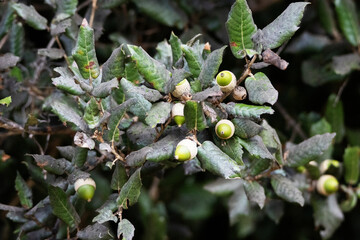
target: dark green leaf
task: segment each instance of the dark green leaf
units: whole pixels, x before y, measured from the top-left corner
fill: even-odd
[[[244,165],[244,163],[242,159],[243,153],[243,148],[241,144],[241,140],[236,136],[233,136],[233,137],[227,140],[221,140],[217,138],[214,138],[214,141],[219,148],[230,157],[236,161],[239,165]]]
[[[100,114],[99,105],[95,98],[92,97],[87,104],[85,110],[84,116],[83,118],[88,125],[90,129],[92,129],[98,126],[100,122]]]
[[[120,191],[120,190],[127,181],[128,178],[127,175],[125,167],[118,161],[116,164],[116,166],[114,172],[112,176],[111,183],[111,188],[116,191]]]
[[[335,0],[334,2],[338,20],[340,27],[340,28],[345,36],[346,39],[355,47],[359,45],[360,43],[360,30],[359,19],[356,10],[356,6],[353,0]]]
[[[84,79],[96,79],[100,74],[100,70],[95,50],[94,35],[94,31],[89,25],[85,18],[80,27],[78,37],[75,48],[73,50],[73,57],[78,67],[81,74]]]
[[[70,162],[62,158],[63,159],[56,159],[48,155],[41,155],[33,154],[35,155],[31,155],[35,160],[38,166],[50,172],[58,175],[62,175],[72,167]]]
[[[242,216],[246,216],[250,214],[250,204],[248,199],[246,196],[243,186],[239,186],[235,191],[228,201],[229,216],[230,220],[230,225],[234,225],[238,219],[238,218]]]
[[[359,179],[360,155],[360,147],[347,147],[345,150],[343,158],[344,160],[344,170],[345,172],[344,177],[347,184],[353,185],[357,183]]]
[[[224,46],[221,48],[216,50],[209,54],[204,63],[198,78],[200,81],[203,88],[203,89],[211,87],[214,83],[214,78],[218,71],[223,58],[223,53],[225,49],[228,46]]]
[[[198,152],[197,156],[201,162],[204,169],[209,171],[215,174],[227,179],[234,178],[238,178],[243,175],[242,171],[242,167],[240,166],[232,159],[218,148],[215,144],[210,141],[206,141],[198,148]]]
[[[244,188],[247,196],[250,201],[256,203],[261,209],[264,207],[266,198],[264,188],[256,181],[244,181]]]
[[[8,4],[6,9],[5,12],[3,12],[2,18],[0,24],[0,39],[2,39],[5,34],[9,32],[11,26],[14,21],[15,16],[14,11],[11,4]]]
[[[117,203],[119,207],[126,209],[128,208],[128,205],[132,205],[136,203],[139,197],[141,190],[142,185],[141,178],[140,174],[141,168],[138,168],[131,176],[127,182],[124,185],[121,190],[117,199]]]
[[[262,173],[270,168],[272,164],[272,160],[268,159],[260,158],[256,158],[252,160],[249,168],[248,169],[248,173],[252,176],[257,176],[257,175]]]
[[[335,94],[331,94],[328,99],[325,112],[325,116],[326,120],[330,123],[332,130],[332,131],[336,133],[336,135],[335,139],[337,143],[341,142],[345,134],[344,114],[343,105],[341,100],[337,99],[337,97]]]
[[[202,57],[202,53],[203,49],[202,50],[202,45],[199,44],[197,41],[193,47],[191,47],[187,45],[181,45],[181,49],[188,64],[190,72],[191,72],[194,78],[198,78],[202,68],[204,61]]]
[[[113,89],[115,89],[119,88],[119,82],[117,78],[115,78],[109,81],[100,83],[99,85],[95,86],[91,93],[92,93],[93,96],[99,98],[104,98],[108,97],[111,93]]]
[[[21,22],[13,21],[12,24],[10,32],[10,39],[9,37],[10,43],[10,51],[15,55],[21,58],[22,57],[24,52],[25,36],[24,28]]]
[[[164,64],[167,68],[167,69],[171,70],[172,66],[172,52],[170,44],[166,41],[168,40],[164,40],[158,44],[156,48],[157,51],[154,57],[156,60]]]
[[[208,88],[203,91],[195,93],[192,97],[192,100],[199,101],[205,101],[207,98],[212,97],[221,97],[223,94],[221,90],[220,89],[219,85],[215,85],[214,87]]]
[[[204,172],[204,170],[202,169],[200,161],[196,158],[196,157],[188,161],[184,162],[183,166],[185,175],[191,175],[200,172]]]
[[[47,19],[40,15],[32,5],[28,6],[24,4],[20,3],[15,3],[17,4],[12,4],[13,9],[14,9],[19,16],[25,20],[27,24],[35,29],[40,30],[45,30],[47,27]]]
[[[239,137],[245,139],[253,137],[256,135],[258,135],[263,129],[263,127],[262,127],[253,121],[249,119],[245,118],[234,118],[232,121],[235,127],[235,132],[234,134]]]
[[[334,18],[333,10],[332,10],[328,0],[318,0],[316,5],[317,7],[317,11],[319,18],[320,22],[327,33],[333,36],[337,36],[339,34],[337,31],[336,24]]]
[[[131,125],[129,129],[127,130],[126,134],[129,139],[131,144],[135,145],[135,149],[139,149],[143,147],[147,146],[153,142],[157,134],[155,129],[150,127],[146,125],[141,122],[134,123],[136,124]]]
[[[125,53],[123,49],[123,45],[121,45],[121,46],[115,49],[112,53],[108,60],[103,64],[102,69],[102,82],[110,81],[114,78],[120,79],[125,76]]]
[[[324,48],[328,46],[332,43],[329,37],[324,35],[316,35],[306,31],[299,36],[292,40],[288,46],[286,48],[285,52],[288,53],[297,54],[308,53],[321,52]]]
[[[271,178],[271,184],[276,194],[280,197],[289,202],[299,203],[302,207],[303,206],[305,201],[300,190],[298,189],[290,179],[279,174],[273,174]]]
[[[283,165],[283,158],[282,145],[280,141],[279,137],[275,129],[270,126],[265,119],[264,121],[263,119],[261,127],[262,126],[264,128],[259,135],[262,139],[265,145],[268,149],[275,157],[275,158],[279,165]]]
[[[57,2],[56,0],[57,9],[56,16],[56,20],[62,20],[70,17],[74,15],[76,11],[76,8],[78,4],[78,0],[58,0]]]
[[[110,221],[117,223],[118,219],[114,214],[112,210],[108,209],[101,209],[100,211],[99,209],[99,214],[95,217],[93,218],[92,222],[96,222],[100,224]]]
[[[216,180],[205,185],[204,188],[206,190],[210,192],[219,196],[224,196],[234,192],[237,189],[243,185],[243,180],[237,179],[226,179],[220,178]]]
[[[121,121],[124,116],[125,116],[126,112],[131,105],[133,105],[134,101],[135,100],[130,99],[120,105],[113,110],[109,119],[108,123],[108,127],[109,131],[107,137],[108,140],[113,142],[118,134],[119,134],[119,130],[118,128]]]
[[[67,68],[63,67],[57,67],[53,70],[60,74],[61,75],[55,78],[52,78],[52,83],[58,88],[65,91],[69,92],[70,94],[77,95],[81,95],[85,93],[81,88],[79,84],[76,84],[74,80],[74,76],[72,72]]]
[[[360,58],[359,54],[355,53],[351,53],[346,55],[334,56],[333,58],[332,65],[335,73],[341,75],[346,75],[350,73],[355,70],[360,70]]]
[[[201,131],[206,128],[206,122],[203,110],[201,104],[195,101],[187,101],[184,108],[184,113],[186,125],[186,127],[190,130],[195,129],[193,130]]]
[[[71,146],[58,146],[56,147],[60,154],[60,155],[66,159],[71,161],[73,158],[75,154],[75,147]]]
[[[116,236],[112,236],[109,228],[101,224],[97,223],[96,223],[92,225],[89,225],[85,228],[77,232],[77,237],[83,240],[93,240],[97,239],[106,240],[114,239],[115,237]]]
[[[21,176],[19,172],[17,172],[17,175],[15,181],[15,188],[17,191],[20,202],[23,207],[28,209],[32,207],[33,206],[32,197],[32,192],[30,188],[28,186],[25,181]]]
[[[156,127],[157,124],[164,124],[170,116],[171,108],[171,104],[168,102],[160,102],[153,104],[146,118],[145,117],[145,121],[149,126],[153,128]]]
[[[173,65],[175,65],[182,56],[181,44],[182,44],[179,38],[172,32],[170,37],[169,42],[171,46],[173,62]]]
[[[131,222],[126,219],[123,219],[119,222],[117,230],[117,235],[120,240],[120,236],[122,236],[122,239],[127,240],[132,240],[134,236],[135,228],[131,223]]]
[[[142,165],[146,161],[146,157],[148,153],[152,152],[154,150],[150,147],[144,147],[139,150],[135,151],[134,151],[127,155],[126,158],[127,165],[131,167],[138,167]]]
[[[137,85],[138,85],[141,83],[145,82],[145,80],[141,74],[140,76],[140,73],[137,67],[137,63],[135,61],[125,62],[125,78],[131,82]]]
[[[268,150],[264,144],[262,139],[258,136],[254,136],[254,137],[245,140],[240,138],[239,139],[240,143],[249,153],[251,155],[257,158],[266,159],[274,159],[274,158]]]
[[[270,81],[267,76],[263,73],[259,72],[254,75],[250,77],[247,78],[245,82],[245,86],[249,96],[249,100],[254,103],[256,104],[263,105],[264,103],[268,103],[272,105],[277,101],[278,97],[278,92],[272,85]]]
[[[143,85],[141,86],[137,86],[132,83],[124,78],[122,78],[120,82],[121,86],[124,91],[127,98],[132,98],[132,97],[136,98],[138,94],[139,95],[143,96],[146,100],[152,102],[156,102],[162,98],[163,97],[160,93],[159,91],[153,89],[147,88],[147,87]]]
[[[312,124],[310,130],[310,135],[313,136],[320,134],[323,134],[331,132],[332,130],[331,126],[325,118],[321,118],[320,120]]]
[[[99,0],[98,5],[99,7],[104,8],[114,8],[122,4],[127,2],[129,0]]]
[[[258,106],[243,104],[236,104],[232,102],[227,104],[222,103],[221,106],[225,109],[227,113],[232,115],[236,117],[251,118],[256,118],[256,119],[260,118],[260,115],[265,114],[273,114],[274,110],[270,107],[264,106]]]
[[[78,167],[82,167],[86,161],[87,160],[88,150],[90,150],[86,148],[76,147],[74,153],[74,155],[72,159],[73,163]]]
[[[227,23],[226,21],[226,26],[229,37],[230,45],[233,55],[237,58],[243,58],[247,55],[254,55],[254,44],[252,40],[252,36],[256,33],[257,27],[254,22],[252,17],[252,13],[250,9],[247,4],[247,0],[236,0],[231,9],[229,13]]]
[[[80,218],[78,214],[73,206],[70,202],[66,195],[66,193],[60,188],[49,185],[48,190],[49,195],[50,199],[50,202],[54,215],[58,217],[65,222],[68,226],[72,228],[77,227],[80,222]]]
[[[266,204],[265,207],[265,212],[269,218],[275,222],[277,225],[280,221],[280,220],[284,214],[284,202],[281,200],[273,199],[269,199]]]

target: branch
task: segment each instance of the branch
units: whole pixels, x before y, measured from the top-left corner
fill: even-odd
[[[91,15],[89,21],[89,26],[92,27],[93,27],[93,24],[95,13],[97,6],[97,0],[92,0],[92,8]]]

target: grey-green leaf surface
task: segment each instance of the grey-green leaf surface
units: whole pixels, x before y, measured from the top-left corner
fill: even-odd
[[[78,167],[82,167],[86,161],[87,159],[88,153],[88,149],[86,148],[76,147],[74,151],[74,156],[73,154],[72,162]]]
[[[182,56],[181,44],[182,44],[180,39],[172,32],[170,37],[169,42],[171,46],[172,53],[173,65],[175,65]]]
[[[99,214],[95,217],[93,218],[92,222],[96,222],[100,224],[110,221],[117,223],[118,219],[113,213],[113,211],[109,209],[101,209],[100,211],[99,209]]]
[[[234,192],[235,190],[243,185],[243,180],[239,179],[228,179],[218,178],[218,179],[212,182],[208,183],[204,186],[204,189],[212,193],[213,194],[220,196],[224,196],[229,195],[229,194]]]
[[[173,64],[171,63],[173,62],[172,57],[172,53],[171,46],[167,41],[166,39],[161,42],[159,42],[156,48],[156,52],[157,51],[154,57],[156,60],[164,64],[167,68],[167,69],[171,70]]]
[[[108,134],[108,140],[111,141],[115,141],[115,139],[119,132],[119,130],[118,128],[121,121],[129,107],[136,101],[132,99],[130,99],[120,105],[113,110],[109,119],[108,124],[109,133]]]
[[[249,99],[252,102],[256,104],[263,105],[264,103],[268,103],[272,105],[277,101],[278,97],[278,92],[272,85],[270,81],[267,76],[263,73],[259,72],[254,75],[249,77],[245,80],[245,86],[248,93]]]
[[[266,120],[263,120],[261,126],[264,128],[259,135],[262,139],[265,145],[268,149],[275,157],[275,158],[279,165],[283,165],[283,160],[282,145],[280,141],[279,137],[275,129],[270,126]]]
[[[76,84],[74,80],[74,76],[70,69],[63,67],[57,67],[53,70],[60,74],[61,75],[55,78],[52,78],[52,82],[56,87],[60,89],[68,92],[74,95],[81,95],[85,93],[81,88],[79,84]]]
[[[344,220],[344,216],[337,202],[336,195],[334,194],[326,198],[322,198],[317,196],[313,196],[311,200],[311,204],[313,208],[314,212],[315,226],[319,228],[321,227],[320,234],[323,239],[329,239],[340,225],[343,220]]]
[[[74,207],[70,202],[64,191],[60,188],[49,185],[48,190],[49,195],[50,199],[50,202],[54,215],[58,217],[66,223],[69,227],[73,228],[77,227],[80,222],[80,218]]]
[[[200,51],[201,46],[198,42],[198,41],[194,44],[195,45],[191,47],[187,45],[181,45],[181,49],[188,64],[190,72],[191,72],[194,78],[198,78],[200,73],[201,72],[204,61],[202,57],[202,48]]]
[[[139,86],[137,86],[132,83],[126,79],[124,78],[122,78],[120,82],[121,86],[123,89],[127,98],[135,97],[135,99],[137,95],[141,95],[142,96],[148,101],[152,102],[156,102],[162,98],[163,97],[160,93],[159,91],[149,88],[143,85]]]
[[[292,167],[297,167],[302,166],[308,163],[312,160],[314,160],[321,155],[329,148],[335,136],[335,133],[328,133],[320,135],[316,135],[296,145],[292,146],[288,149],[286,151],[284,155],[288,165]]]
[[[303,196],[301,192],[294,184],[290,179],[286,177],[279,174],[273,174],[271,178],[271,184],[276,194],[283,199],[289,202],[292,202],[300,204],[300,206],[303,206],[305,201]]]
[[[119,82],[117,78],[113,78],[112,80],[105,82],[103,82],[94,87],[94,88],[91,93],[94,97],[101,98],[105,98],[111,94],[112,90],[119,88]]]
[[[118,206],[123,208],[126,209],[128,208],[128,204],[130,206],[136,203],[139,197],[141,190],[142,185],[141,178],[140,174],[141,168],[138,168],[131,176],[127,182],[126,182],[122,188],[116,201]]]
[[[20,59],[19,57],[14,55],[10,53],[3,54],[5,55],[0,56],[0,68],[1,72],[3,70],[9,69],[8,68],[16,66]]]
[[[127,130],[126,134],[130,142],[134,147],[134,149],[139,149],[149,145],[153,142],[156,137],[157,134],[155,129],[150,127],[145,124],[141,122],[137,122],[137,123],[132,124],[128,130]]]
[[[325,112],[325,116],[326,120],[330,123],[332,130],[332,131],[336,132],[336,136],[335,139],[337,143],[341,142],[345,134],[344,112],[343,108],[343,104],[341,100],[337,98],[336,94],[331,94],[328,99],[326,106]]]
[[[69,170],[71,167],[71,163],[64,159],[56,159],[52,157],[49,155],[41,155],[33,154],[35,155],[31,155],[35,160],[38,166],[52,173],[59,175],[61,175],[65,173],[65,171]]]
[[[75,14],[78,3],[78,0],[58,0],[57,2],[56,0],[57,9],[56,16],[56,20],[62,20],[70,17],[74,15]]]
[[[246,216],[250,214],[250,204],[248,199],[245,193],[243,186],[239,186],[235,191],[229,199],[228,202],[229,215],[230,225],[234,225],[241,216]]]
[[[102,69],[102,82],[105,82],[113,79],[114,78],[120,79],[125,76],[125,53],[123,49],[123,45],[121,45],[121,46],[115,49],[112,53],[108,60],[103,64]]]
[[[209,141],[205,141],[199,148],[198,146],[198,152],[197,157],[201,162],[204,169],[215,174],[227,179],[234,178],[240,178],[243,174],[242,170],[244,169],[240,166],[232,159],[226,154],[219,149],[213,142]]]
[[[24,4],[20,3],[11,4],[13,8],[19,16],[24,19],[27,24],[37,30],[45,30],[47,27],[47,19],[40,15],[32,5],[28,6]]]
[[[360,30],[359,19],[356,10],[356,6],[353,0],[335,0],[334,2],[338,20],[340,28],[345,37],[354,47],[359,46],[360,42]]]
[[[66,52],[62,49],[56,48],[42,48],[37,50],[39,55],[48,57],[52,59],[59,59],[63,57],[65,53]]]
[[[236,104],[232,102],[227,104],[222,103],[221,106],[225,109],[227,113],[232,115],[235,117],[251,118],[255,118],[258,119],[263,114],[273,114],[274,110],[270,107],[266,106],[261,106],[249,105],[240,103]]]
[[[221,140],[218,138],[214,137],[214,141],[219,148],[230,157],[234,160],[240,165],[244,165],[244,163],[242,159],[243,153],[243,148],[241,144],[241,140],[237,136],[233,136],[232,138],[225,140]]]
[[[332,60],[332,65],[335,73],[341,75],[346,75],[350,73],[355,70],[360,70],[360,58],[359,54],[355,53],[351,53],[349,54],[342,55],[336,56],[334,56]]]
[[[205,101],[207,98],[212,97],[220,97],[224,95],[220,89],[219,85],[216,85],[210,88],[207,88],[203,91],[195,93],[192,97],[192,100],[201,101]]]
[[[28,185],[27,185],[25,181],[22,177],[18,171],[16,176],[15,183],[15,188],[18,194],[19,199],[22,206],[27,209],[31,208],[33,206],[32,197],[32,192]]]
[[[99,105],[95,98],[92,97],[88,102],[86,105],[85,110],[85,112],[83,118],[88,125],[90,129],[92,129],[98,126],[100,121],[100,114]]]
[[[211,87],[214,83],[214,78],[216,74],[217,74],[221,63],[222,63],[223,55],[224,51],[227,46],[223,46],[223,47],[214,51],[209,54],[205,61],[198,78],[200,81],[203,89],[205,89]]]
[[[152,149],[146,156],[146,160],[154,162],[159,162],[167,160],[173,159],[175,148],[177,145],[185,136],[178,131],[175,131],[163,138],[159,141],[150,145]]]
[[[252,36],[256,33],[257,27],[254,22],[252,17],[252,13],[248,5],[246,0],[236,0],[231,9],[228,15],[228,19],[226,23],[226,28],[229,36],[229,40],[232,53],[237,58],[244,58],[247,54],[247,50],[251,50],[254,49],[254,44],[252,40]]]
[[[117,235],[120,240],[120,236],[122,236],[122,239],[125,240],[132,240],[134,236],[135,228],[131,222],[126,219],[123,219],[119,222],[117,230]]]
[[[265,208],[264,210],[267,216],[277,224],[281,221],[280,220],[284,214],[284,201],[277,199],[268,199],[267,204],[266,202]]]
[[[187,101],[184,108],[184,113],[186,126],[189,130],[193,130],[201,131],[206,128],[206,121],[202,107],[200,103],[195,101]]]
[[[357,147],[348,147],[346,148],[343,156],[344,162],[344,177],[347,184],[353,185],[357,183],[359,179],[360,161],[360,147],[355,146]]]
[[[244,188],[249,201],[256,203],[261,209],[264,207],[266,198],[264,189],[262,185],[261,185],[256,181],[244,181]]]
[[[250,166],[247,171],[249,175],[253,176],[257,176],[257,175],[262,173],[270,168],[273,162],[271,159],[259,158],[255,158],[251,160]]]
[[[282,45],[286,41],[290,39],[299,28],[299,25],[303,16],[305,8],[309,3],[307,2],[295,2],[297,3],[292,3],[272,22],[264,28],[256,33],[256,34],[253,38],[257,45],[262,46],[262,49],[273,49],[278,47]]]
[[[97,223],[96,223],[92,225],[89,225],[85,228],[77,232],[77,237],[83,240],[92,240],[99,239],[99,236],[101,236],[101,240],[108,240],[113,239],[116,237],[111,235],[111,232],[109,228],[101,224]]]
[[[128,179],[127,175],[126,170],[122,163],[118,161],[116,164],[115,169],[112,176],[111,181],[111,188],[116,191],[120,191],[123,186],[127,181]]]
[[[128,45],[128,48],[131,54],[131,58],[136,62],[136,66],[139,72],[145,79],[148,82],[157,90],[163,93],[165,85],[170,79],[171,72],[167,70],[165,65],[152,58],[145,50],[139,47],[132,45]]]
[[[249,153],[251,155],[257,158],[266,159],[274,159],[274,157],[265,146],[261,137],[258,135],[248,139],[243,139],[239,138],[240,143]]]
[[[245,139],[253,137],[256,135],[258,135],[263,129],[263,127],[262,127],[253,121],[249,119],[245,118],[235,118],[231,120],[235,127],[235,132],[234,134],[239,137]]]
[[[167,102],[158,102],[154,104],[153,104],[146,118],[145,117],[145,121],[149,126],[153,128],[156,127],[157,124],[164,124],[170,116],[171,108],[171,103]]]

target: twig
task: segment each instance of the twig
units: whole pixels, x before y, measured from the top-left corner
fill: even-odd
[[[70,66],[70,61],[69,63],[68,57],[61,43],[61,41],[60,41],[58,36],[55,36],[56,41],[60,49],[64,51],[64,55],[63,55],[65,60],[66,60],[68,66]]]
[[[334,107],[336,106],[339,101],[342,94],[349,80],[349,78],[348,78],[342,83],[341,87],[340,87],[335,100],[333,106]]]
[[[88,0],[84,2],[79,5],[78,6],[76,10],[76,12],[78,12],[87,6],[92,2],[92,0]]]
[[[36,65],[34,73],[34,76],[32,80],[29,82],[34,83],[35,83],[39,77],[45,66],[46,62],[46,56],[41,56],[40,58],[38,54],[38,57],[36,61]],[[54,43],[56,40],[54,36],[49,42],[46,47],[47,49],[51,47]]]
[[[298,123],[291,117],[282,105],[278,102],[274,105],[283,117],[287,123],[287,124],[291,126],[296,133],[299,134],[302,139],[304,140],[308,137],[306,135],[300,127]]]
[[[89,22],[89,26],[92,27],[93,25],[94,18],[97,6],[97,0],[93,0],[92,3],[92,9],[90,18]]]
[[[7,40],[9,36],[9,33],[8,33],[1,39],[0,44],[0,49],[1,49]]]
[[[172,118],[170,116],[169,118],[165,124],[166,125],[162,125],[161,128],[161,129],[158,133],[154,141],[155,142],[159,141],[158,140],[161,136],[170,122],[171,122]]]
[[[34,136],[35,135],[31,135],[29,136],[31,140],[32,139],[35,143],[39,149],[41,155],[44,155],[44,151],[42,147],[39,142],[38,142]]]

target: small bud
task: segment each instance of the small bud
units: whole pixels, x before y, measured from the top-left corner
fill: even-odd
[[[247,92],[245,88],[241,86],[237,86],[236,88],[235,86],[234,92],[233,90],[232,96],[234,99],[239,101],[244,100],[247,96]]]

